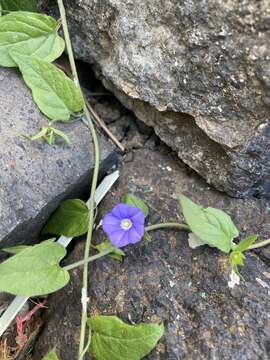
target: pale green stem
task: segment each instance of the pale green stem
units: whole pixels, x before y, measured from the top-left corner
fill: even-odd
[[[190,230],[189,226],[185,224],[170,222],[172,223],[166,223],[156,224],[145,227],[145,230],[146,232],[159,229],[166,228],[175,228],[183,230]],[[250,250],[260,248],[270,244],[270,238],[265,240],[264,241],[258,242],[250,246],[247,250]]]
[[[84,356],[89,350],[89,349],[91,342],[91,329],[89,326],[88,331],[89,331],[88,340],[84,350],[83,351],[80,356],[79,360],[82,360]]]
[[[72,74],[75,82],[78,87],[80,87],[78,75],[74,57],[73,55],[73,51],[69,33],[67,21],[65,8],[63,2],[63,0],[57,0],[60,13],[63,30],[66,44],[66,47],[68,55]]]
[[[85,106],[85,110],[93,140],[94,143],[95,163],[92,181],[91,192],[89,206],[89,224],[86,242],[85,246],[84,259],[83,282],[82,294],[86,295],[85,299],[85,303],[83,303],[82,310],[81,331],[79,353],[79,358],[84,349],[85,345],[85,335],[87,320],[87,308],[88,278],[88,264],[86,260],[89,256],[90,251],[91,247],[92,237],[94,227],[95,207],[95,193],[97,185],[99,170],[100,155],[99,150],[98,138],[89,113],[87,108]]]
[[[190,230],[188,225],[174,222],[169,222],[171,223],[165,223],[150,225],[144,228],[146,232],[149,231],[165,228],[176,228],[182,230]]]
[[[89,112],[87,108],[85,101],[84,103],[84,109],[85,113],[92,136],[93,141],[94,145],[95,163],[92,181],[90,198],[89,207],[89,225],[87,237],[85,246],[84,259],[83,279],[82,296],[82,310],[81,325],[80,342],[78,359],[84,359],[83,353],[85,346],[85,337],[87,320],[88,286],[88,263],[87,261],[91,247],[92,236],[94,225],[95,197],[95,193],[97,185],[99,170],[100,155],[99,146],[97,135]],[[77,86],[81,89],[80,86],[75,62],[67,23],[65,8],[62,0],[57,0],[60,13],[68,55],[73,77],[75,82]]]
[[[258,242],[250,246],[249,246],[247,250],[250,250],[260,248],[265,246],[269,244],[270,244],[270,238],[263,241],[259,242]]]
[[[111,249],[107,249],[106,251],[101,252],[97,254],[87,258],[86,261],[87,263],[92,262],[111,253],[113,249],[112,247]],[[64,266],[63,269],[69,271],[73,269],[81,266],[85,264],[85,259],[78,261],[69,265]]]

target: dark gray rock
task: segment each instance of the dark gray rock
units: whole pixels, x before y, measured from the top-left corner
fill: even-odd
[[[32,96],[19,75],[15,70],[0,69],[0,167],[1,171],[0,182],[0,239],[1,247],[17,243],[28,243],[34,240],[50,214],[64,198],[69,197],[80,196],[89,189],[90,177],[90,171],[93,167],[93,150],[90,133],[86,127],[79,121],[60,126],[66,132],[72,141],[71,145],[60,143],[51,147],[42,141],[32,142],[25,140],[21,135],[37,133],[40,127],[45,125],[48,121],[39,111],[32,100]],[[102,159],[102,173],[112,166],[116,159],[113,146],[101,136],[100,138]]]
[[[153,360],[199,360],[235,359],[240,360],[268,360],[270,355],[269,337],[270,327],[270,305],[269,301],[270,289],[270,269],[255,253],[248,254],[243,272],[246,281],[232,290],[227,285],[230,269],[227,257],[207,246],[193,251],[187,246],[187,233],[169,230],[153,232],[151,242],[144,245],[140,244],[126,248],[126,257],[122,265],[110,258],[99,260],[92,264],[89,273],[90,297],[89,314],[116,314],[126,321],[137,323],[141,321],[165,322],[166,332],[158,346],[147,358]],[[181,219],[178,202],[178,197],[181,191],[200,203],[222,208],[232,215],[243,235],[259,232],[262,238],[270,233],[267,205],[264,201],[233,199],[210,189],[206,183],[195,174],[190,174],[182,163],[167,154],[147,149],[135,151],[133,161],[124,161],[119,182],[102,204],[99,212],[101,217],[117,203],[125,192],[132,192],[142,197],[151,207],[150,223]],[[63,360],[75,360],[77,355],[80,323],[80,291],[82,275],[81,268],[71,272],[71,281],[69,285],[49,298],[48,309],[44,316],[45,327],[35,347],[34,360],[40,360],[47,350],[56,346]],[[70,263],[82,258],[84,242],[78,242],[67,263]],[[95,241],[102,241],[103,235],[101,230],[96,232]],[[261,257],[266,261],[269,247]]]
[[[270,48],[268,39],[270,35],[270,12],[269,1],[239,0],[226,1],[182,0],[66,0],[73,43],[77,57],[93,64],[100,77],[108,88],[147,125],[152,126],[163,141],[178,153],[182,160],[218,189],[235,196],[255,196],[269,197],[270,191],[269,154],[270,144],[269,113],[270,99]]]

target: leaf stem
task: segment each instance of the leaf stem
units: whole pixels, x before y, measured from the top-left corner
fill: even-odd
[[[162,223],[158,224],[150,225],[144,228],[146,232],[149,231],[165,228],[175,228],[183,230],[190,230],[188,225],[175,222],[171,222],[167,223]]]
[[[100,155],[99,145],[97,135],[89,112],[86,104],[84,100],[84,110],[92,137],[94,146],[95,162],[92,180],[89,207],[89,224],[86,242],[85,247],[84,257],[84,261],[82,295],[82,309],[81,324],[80,341],[78,359],[83,359],[84,357],[83,353],[85,346],[85,337],[87,321],[87,307],[88,299],[87,295],[88,291],[88,264],[87,259],[88,259],[91,247],[92,236],[94,224],[95,198],[95,193],[97,185],[99,171]],[[73,77],[76,85],[79,87],[83,97],[83,94],[80,85],[74,57],[68,28],[65,8],[62,0],[57,0],[60,13],[69,60]]]
[[[108,249],[104,251],[92,256],[87,258],[86,261],[87,263],[92,262],[111,253],[112,251],[112,249]],[[68,271],[69,271],[73,269],[81,266],[85,264],[85,259],[78,261],[74,263],[65,266],[62,268]]]
[[[247,250],[250,250],[260,248],[265,246],[269,244],[270,244],[270,238],[265,240],[264,240],[260,242],[254,243],[253,245],[249,246]]]

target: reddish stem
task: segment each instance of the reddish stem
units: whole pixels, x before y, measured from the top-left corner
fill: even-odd
[[[25,330],[28,322],[31,320],[34,315],[39,309],[44,308],[47,301],[48,300],[44,300],[43,302],[36,305],[30,311],[23,315],[18,315],[16,318],[17,338],[18,345],[20,350],[22,349],[27,341],[27,335],[25,334]]]

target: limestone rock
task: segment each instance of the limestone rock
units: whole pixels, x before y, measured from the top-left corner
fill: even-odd
[[[31,94],[17,71],[0,68],[0,165],[1,172],[0,181],[0,242],[2,247],[20,243],[29,243],[35,239],[48,217],[63,199],[69,197],[82,196],[83,193],[88,192],[90,180],[90,171],[93,167],[93,150],[90,133],[84,124],[78,121],[60,126],[66,132],[72,141],[72,145],[61,144],[50,146],[42,141],[32,142],[24,139],[23,135],[37,133],[40,127],[46,125],[48,121],[39,111],[33,102]],[[102,172],[109,168],[115,161],[114,147],[101,136]]]
[[[269,124],[270,110],[270,47],[269,43],[270,31],[270,13],[269,0],[256,1],[252,0],[209,1],[201,0],[66,0],[73,43],[77,57],[93,64],[98,74],[108,88],[147,125],[152,126],[163,141],[179,154],[180,158],[219,190],[225,191],[234,196],[270,197],[270,129]]]

